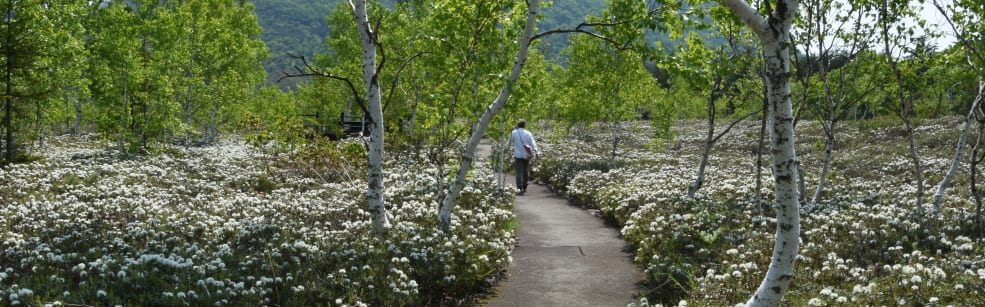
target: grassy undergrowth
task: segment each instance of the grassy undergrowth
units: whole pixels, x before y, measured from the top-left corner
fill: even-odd
[[[542,157],[534,167],[535,176],[581,205],[598,208],[606,217],[620,224],[623,238],[636,248],[635,262],[644,269],[650,281],[649,303],[676,305],[681,301],[700,306],[720,306],[744,303],[757,288],[768,267],[773,245],[775,211],[771,209],[772,189],[768,156],[764,157],[762,201],[756,203],[756,158],[759,122],[745,122],[719,141],[713,149],[705,185],[694,200],[683,199],[695,175],[703,139],[702,122],[685,122],[673,128],[676,137],[657,150],[648,149],[654,143],[643,133],[625,136],[615,156],[611,154],[611,140],[601,132],[576,131],[557,140],[542,142]],[[784,302],[792,306],[852,306],[867,305],[968,306],[985,304],[985,252],[979,230],[974,227],[974,205],[969,191],[967,159],[945,197],[939,222],[920,224],[914,215],[916,186],[901,125],[884,120],[845,125],[840,132],[829,182],[819,204],[802,213],[802,233],[796,275]],[[943,176],[953,156],[961,119],[945,118],[923,122],[916,132],[926,183],[925,205],[929,211],[930,193]],[[798,154],[805,173],[805,193],[813,194],[823,152],[822,132],[818,123],[802,122],[798,127]]]

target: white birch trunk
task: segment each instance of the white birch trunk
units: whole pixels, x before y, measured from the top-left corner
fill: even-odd
[[[442,202],[439,212],[439,225],[446,230],[450,228],[452,207],[460,193],[464,188],[467,175],[475,158],[475,149],[488,128],[493,117],[501,111],[510,98],[513,84],[518,80],[526,61],[529,52],[529,48],[536,24],[536,18],[539,10],[540,0],[526,0],[529,6],[517,58],[504,85],[492,104],[486,110],[482,115],[479,122],[475,126],[462,152],[462,156],[456,176]]]
[[[755,294],[745,303],[749,306],[775,306],[779,305],[793,278],[795,262],[798,250],[800,227],[797,158],[794,143],[793,114],[790,87],[790,70],[789,66],[790,28],[798,9],[800,0],[777,0],[773,10],[765,20],[744,0],[719,0],[757,34],[763,46],[763,52],[766,65],[765,76],[770,112],[771,140],[776,202],[776,237],[770,267]]]
[[[963,155],[964,148],[966,143],[967,136],[976,112],[985,92],[985,81],[979,81],[979,92],[974,101],[970,109],[958,141],[955,156],[948,171],[939,184],[933,199],[933,210],[931,218],[935,223],[939,215],[943,196],[950,182],[953,178],[958,168]]]
[[[349,1],[349,3],[353,11],[359,34],[361,38],[363,53],[363,76],[367,90],[367,108],[369,112],[367,115],[370,120],[370,134],[368,158],[368,179],[367,200],[373,226],[377,233],[384,233],[390,226],[384,204],[383,162],[384,154],[384,139],[382,105],[380,86],[376,68],[377,62],[376,39],[368,18],[366,0]]]

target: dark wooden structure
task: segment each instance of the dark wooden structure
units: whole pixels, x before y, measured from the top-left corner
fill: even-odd
[[[340,120],[340,124],[342,128],[344,136],[369,136],[369,130],[370,128],[368,122],[364,116],[360,116],[348,115],[342,112]]]

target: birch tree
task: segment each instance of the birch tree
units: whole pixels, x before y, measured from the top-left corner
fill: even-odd
[[[793,114],[790,87],[790,28],[799,8],[800,0],[786,0],[766,1],[768,16],[761,16],[745,0],[718,0],[721,4],[727,7],[754,32],[760,41],[765,62],[765,78],[769,108],[773,171],[775,184],[776,228],[775,243],[769,269],[754,295],[747,302],[747,306],[774,306],[779,305],[793,278],[795,263],[799,245],[800,223],[798,194],[798,163],[794,143]]]
[[[656,104],[658,85],[641,64],[644,60],[641,53],[630,50],[617,50],[607,42],[587,36],[570,37],[571,46],[566,49],[567,59],[567,68],[559,73],[563,92],[554,99],[560,106],[560,119],[570,125],[585,125],[590,127],[599,122],[608,124],[611,135],[611,144],[609,161],[610,167],[615,167],[619,144],[622,140],[622,132],[633,127],[624,128],[623,123],[633,119],[639,111]]]
[[[979,81],[979,88],[977,97],[975,98],[967,115],[956,146],[955,155],[946,174],[939,183],[933,198],[933,208],[930,219],[932,222],[938,219],[942,204],[944,194],[948,186],[956,173],[964,154],[966,141],[976,114],[979,110],[979,106],[981,102],[983,93],[985,93],[985,81]]]
[[[741,95],[746,80],[752,67],[755,62],[752,51],[745,42],[747,38],[740,29],[741,25],[731,20],[726,19],[718,21],[716,26],[720,36],[728,42],[727,47],[723,46],[716,52],[705,42],[711,39],[702,37],[693,32],[689,36],[686,42],[687,47],[681,47],[672,60],[676,65],[669,65],[671,73],[684,75],[692,84],[709,87],[706,110],[707,128],[700,158],[694,180],[688,189],[685,199],[692,200],[706,182],[705,172],[710,160],[711,152],[715,144],[740,122],[754,115],[762,112],[762,108],[755,108],[753,111],[733,119],[720,131],[716,131],[717,105],[719,100],[728,99],[727,112],[735,112],[734,97]]]
[[[512,86],[518,79],[525,65],[536,26],[536,20],[540,6],[540,0],[526,0],[528,7],[525,18],[524,28],[518,47],[519,51],[502,88],[494,100],[487,108],[473,128],[472,132],[462,151],[462,155],[459,166],[454,179],[450,185],[447,193],[440,206],[438,221],[440,226],[444,229],[449,229],[451,222],[451,210],[456,200],[464,188],[467,175],[475,159],[475,150],[492,121],[493,117],[503,109],[512,94]]]
[[[803,29],[799,34],[802,51],[805,55],[807,63],[798,66],[806,68],[807,72],[800,75],[802,79],[804,105],[811,97],[815,97],[814,112],[822,126],[825,137],[820,173],[813,195],[808,202],[808,207],[813,208],[820,200],[827,182],[836,142],[839,121],[862,99],[875,89],[875,82],[859,82],[860,77],[873,73],[869,71],[862,71],[863,67],[858,61],[854,61],[860,53],[867,51],[868,39],[872,34],[863,24],[862,19],[863,13],[860,7],[849,2],[847,9],[843,3],[827,0],[804,1],[805,15],[803,19]],[[816,75],[819,86],[812,86],[812,75]],[[838,44],[848,48],[840,52],[834,50]]]
[[[873,11],[873,17],[876,21],[877,34],[883,49],[883,56],[889,66],[894,83],[892,89],[896,102],[889,106],[903,122],[906,132],[910,158],[912,162],[916,188],[915,203],[915,214],[920,224],[923,224],[925,216],[923,203],[925,182],[923,170],[916,144],[914,123],[911,117],[914,112],[914,101],[912,93],[908,93],[908,79],[912,74],[908,72],[911,68],[900,61],[901,54],[906,47],[906,35],[913,35],[912,25],[905,20],[905,18],[916,18],[915,14],[909,6],[909,1],[897,0],[884,0],[871,3],[869,9]]]
[[[384,202],[383,162],[384,156],[384,128],[380,79],[378,73],[384,63],[377,63],[378,32],[372,28],[369,19],[366,0],[350,0],[349,4],[353,13],[361,40],[362,52],[362,64],[363,78],[367,92],[367,116],[370,126],[370,135],[368,155],[369,168],[368,173],[368,180],[367,199],[373,225],[377,233],[385,233],[390,226],[386,213]]]
[[[969,70],[973,71],[978,77],[978,93],[974,100],[967,116],[965,126],[958,143],[955,159],[952,163],[951,168],[940,184],[934,198],[935,219],[939,210],[939,202],[958,162],[961,158],[962,149],[972,119],[977,120],[977,140],[972,149],[970,160],[970,189],[976,205],[975,212],[975,224],[978,229],[979,237],[985,237],[985,227],[982,220],[982,196],[977,186],[978,165],[985,160],[985,156],[979,156],[983,146],[982,139],[985,134],[985,117],[981,105],[985,91],[985,47],[985,41],[980,34],[985,28],[981,21],[985,14],[985,8],[980,5],[976,5],[975,1],[957,1],[950,3],[938,0],[933,0],[932,4],[944,17],[953,34],[958,39],[958,43],[963,47],[958,54],[965,57]]]

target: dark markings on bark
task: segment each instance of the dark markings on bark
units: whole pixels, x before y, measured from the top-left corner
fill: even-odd
[[[773,290],[776,294],[780,294],[782,289],[782,288],[778,286],[776,287],[772,287],[771,290]]]
[[[784,231],[789,231],[793,229],[794,225],[790,224],[782,223],[784,224],[780,224],[780,228]]]
[[[791,275],[783,275],[779,277],[778,280],[782,281],[791,280],[793,276]]]
[[[779,182],[787,183],[792,182],[792,176],[787,175],[783,175],[781,176],[777,176],[776,179]]]
[[[779,45],[779,49],[780,51],[784,51],[788,49],[791,44],[788,42],[781,42],[777,45]]]

